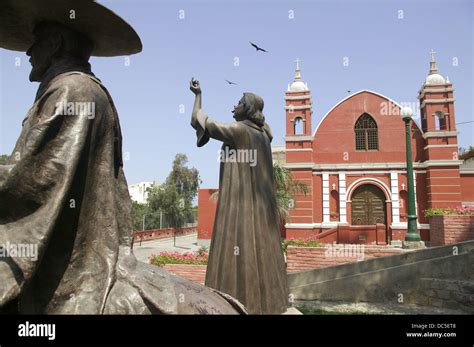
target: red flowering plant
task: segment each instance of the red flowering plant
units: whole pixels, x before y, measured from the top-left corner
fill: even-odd
[[[166,264],[178,264],[201,265],[207,265],[208,261],[208,251],[199,250],[195,252],[190,252],[182,253],[174,251],[175,252],[167,252],[165,251],[161,252],[157,255],[152,254],[149,259],[150,264],[151,264],[163,267]]]

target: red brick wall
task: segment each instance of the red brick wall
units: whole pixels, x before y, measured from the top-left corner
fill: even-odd
[[[320,223],[323,221],[323,217],[322,194],[322,175],[313,175],[313,190],[312,194],[313,210],[313,219],[315,223]]]
[[[217,200],[212,199],[210,198],[212,194],[218,191],[218,189],[199,189],[198,194],[198,224],[197,228],[198,234],[198,239],[205,239],[210,240],[211,238],[213,227],[217,206]]]
[[[428,219],[424,215],[423,211],[428,208],[428,204],[427,197],[428,199],[427,190],[427,177],[426,173],[416,173],[416,192],[417,208],[417,212],[418,222],[422,224],[428,224]],[[408,209],[408,204],[406,207],[406,214]],[[404,189],[408,189],[406,185]],[[406,202],[408,203],[408,199]],[[405,177],[406,179],[406,174]]]
[[[367,260],[373,258],[398,254],[405,251],[399,248],[395,248],[380,246],[364,245],[363,253],[352,253],[353,256],[339,256],[335,250],[332,255],[329,253],[327,248],[321,247],[316,248],[312,247],[300,247],[288,246],[287,251],[287,272],[298,272],[312,269],[325,268],[331,266],[339,265],[358,261],[358,256],[363,256],[363,260]],[[346,251],[346,255],[350,255],[352,254]],[[349,246],[339,244],[336,246]]]
[[[177,264],[165,264],[164,269],[192,281],[202,284],[204,284],[205,280],[207,265],[199,265]]]
[[[474,174],[461,174],[461,196],[462,202],[474,202]]]
[[[452,208],[461,206],[461,182],[459,168],[454,168],[450,166],[443,167],[442,166],[432,167],[427,168],[427,197],[428,201],[427,208],[443,208],[450,207]]]
[[[456,243],[470,240],[474,240],[474,216],[434,216],[429,218],[430,220],[430,229],[431,245],[436,246]]]
[[[196,227],[188,227],[184,228],[173,229],[175,228],[158,229],[139,231],[134,232],[134,242],[146,241],[151,240],[173,237],[175,233],[178,235],[185,235],[190,234],[196,232]]]

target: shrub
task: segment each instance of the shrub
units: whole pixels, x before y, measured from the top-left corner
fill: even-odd
[[[466,207],[446,208],[434,208],[428,209],[424,211],[424,215],[427,217],[437,216],[450,215],[474,215],[474,206],[464,206]]]
[[[196,253],[199,256],[207,257],[209,252],[208,248],[204,246],[201,246]]]
[[[150,264],[151,264],[163,267],[166,264],[178,264],[201,265],[207,265],[208,261],[208,252],[201,249],[194,253],[190,252],[186,253],[172,252],[162,252],[158,255],[150,255]]]
[[[320,247],[323,245],[320,241],[311,239],[297,239],[295,240],[286,240],[282,242],[282,248],[284,253],[286,253],[287,249],[288,246],[309,247]]]

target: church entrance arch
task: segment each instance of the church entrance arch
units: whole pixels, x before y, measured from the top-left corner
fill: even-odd
[[[382,224],[387,225],[387,221],[386,198],[384,192],[378,187],[372,184],[363,184],[356,188],[352,195],[352,225],[374,225],[379,223]]]

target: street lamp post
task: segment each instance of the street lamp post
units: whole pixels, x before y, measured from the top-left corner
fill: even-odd
[[[413,113],[412,109],[408,107],[401,108],[401,117],[405,123],[406,141],[406,153],[407,171],[408,205],[408,226],[405,241],[413,241],[417,242],[421,241],[420,235],[417,229],[417,219],[415,201],[414,181],[413,166],[412,157],[411,138],[411,134],[410,123],[412,119]]]

